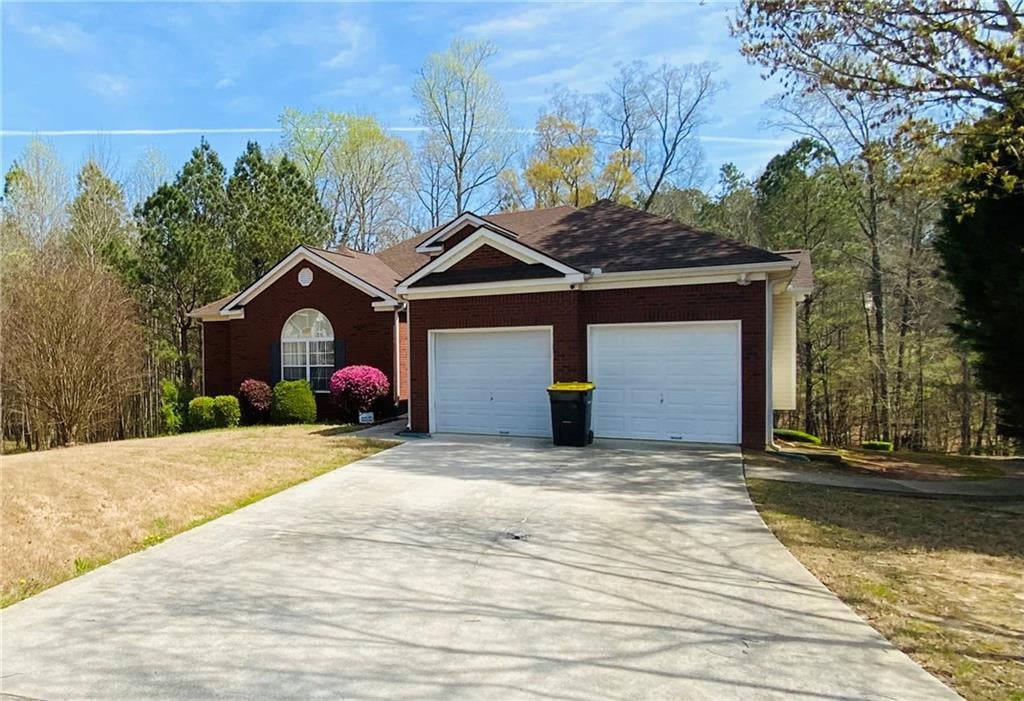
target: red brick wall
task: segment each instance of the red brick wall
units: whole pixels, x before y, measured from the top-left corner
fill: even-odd
[[[218,349],[207,345],[205,359],[208,393],[214,393],[210,378],[216,378],[216,392],[235,393],[243,380],[251,377],[269,382],[271,344],[279,343],[283,324],[292,313],[307,307],[316,309],[325,315],[332,324],[336,339],[344,339],[346,346],[346,364],[364,364],[379,367],[394,383],[394,312],[379,312],[372,309],[373,298],[314,266],[301,261],[245,306],[245,319],[207,323],[206,328],[222,326],[230,330],[229,351],[225,356],[223,343]],[[313,270],[314,278],[309,287],[302,287],[297,280],[297,273],[304,266]],[[317,395],[318,406],[325,415],[330,415],[333,408],[328,395]]]
[[[427,380],[427,330],[438,329],[547,325],[554,327],[554,378],[556,382],[585,379],[587,371],[587,323],[629,323],[741,319],[742,323],[742,441],[745,446],[763,447],[765,418],[765,351],[764,282],[756,282],[744,287],[733,284],[699,285],[581,292],[577,291],[473,297],[416,301],[411,303],[410,349],[411,355],[410,400],[412,429],[423,433],[429,430],[429,402]]]
[[[444,251],[449,251],[471,235],[476,232],[477,228],[475,225],[467,224],[459,230],[449,235],[449,237],[441,243],[441,245]]]
[[[397,399],[406,401],[409,397],[409,328],[407,315],[404,311],[399,314],[399,356],[400,378]]]
[[[232,388],[231,381],[230,333],[230,321],[203,322],[203,342],[204,380],[203,389],[204,393],[210,396],[225,394],[234,394],[237,390],[237,385]]]
[[[448,270],[462,270],[516,266],[527,266],[524,262],[489,245],[484,245],[457,262]]]

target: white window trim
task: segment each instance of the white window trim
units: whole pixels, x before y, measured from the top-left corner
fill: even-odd
[[[284,372],[285,368],[298,368],[304,366],[296,365],[286,365],[284,343],[305,343],[305,378],[312,388],[311,368],[315,367],[319,368],[328,367],[333,371],[337,360],[334,356],[335,351],[334,347],[335,337],[333,326],[325,315],[317,309],[306,307],[295,312],[288,317],[282,327],[282,332],[280,338],[280,375],[282,380],[287,379]],[[304,311],[312,311],[320,314],[331,328],[331,337],[312,337],[284,336],[283,328],[293,316]],[[330,343],[331,351],[331,365],[313,365],[309,362],[311,358],[309,344],[314,342],[323,342]],[[330,390],[329,389],[321,390],[313,389],[314,394],[329,394]]]
[[[527,264],[538,263],[545,265],[562,274],[566,282],[581,283],[584,279],[583,273],[576,269],[498,233],[485,229],[479,229],[457,245],[424,266],[396,286],[396,292],[401,295],[418,292],[411,285],[430,274],[446,270],[484,245],[488,245]],[[499,284],[508,285],[518,281],[507,281]],[[455,288],[460,286],[449,286]]]
[[[587,368],[588,380],[592,381],[594,377],[593,356],[593,329],[598,328],[653,327],[666,326],[683,326],[687,327],[703,325],[734,325],[736,330],[737,352],[737,426],[736,445],[742,444],[743,428],[743,352],[742,319],[728,319],[716,320],[665,322],[596,323],[587,325]]]
[[[417,246],[415,250],[419,253],[428,253],[437,252],[444,249],[440,244],[452,234],[461,229],[467,224],[479,228],[484,227],[514,239],[518,237],[516,233],[508,229],[499,226],[471,212],[466,212],[453,219],[434,234]]]
[[[436,432],[436,418],[435,365],[436,357],[435,342],[438,335],[451,334],[515,332],[532,331],[547,331],[549,338],[549,386],[553,381],[554,352],[553,325],[534,325],[528,326],[480,327],[468,328],[429,329],[427,333],[428,371],[428,431],[432,434]]]

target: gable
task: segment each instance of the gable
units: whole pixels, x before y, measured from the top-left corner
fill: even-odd
[[[443,271],[431,273],[413,283],[411,287],[425,287],[434,286],[551,278],[558,279],[563,277],[562,273],[542,263],[531,263],[517,258],[490,245],[482,245]]]
[[[440,254],[400,283],[396,289],[400,295],[416,289],[455,285],[463,286],[501,282],[527,281],[547,278],[557,283],[574,284],[583,282],[583,274],[578,270],[546,255],[542,252],[486,228],[480,227],[452,248]]]
[[[325,274],[336,278],[375,300],[375,304],[386,304],[391,305],[399,303],[389,291],[383,290],[347,269],[346,261],[337,256],[329,257],[301,244],[257,281],[238,294],[221,309],[221,314],[229,314],[239,310],[294,269],[296,275],[304,266],[315,274]]]

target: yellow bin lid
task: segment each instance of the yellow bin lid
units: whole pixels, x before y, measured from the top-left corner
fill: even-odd
[[[589,382],[559,382],[551,385],[546,389],[556,391],[584,391],[596,389],[596,384]]]

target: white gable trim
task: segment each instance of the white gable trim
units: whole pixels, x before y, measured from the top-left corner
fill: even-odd
[[[394,297],[320,256],[307,247],[300,245],[284,258],[263,276],[227,303],[220,311],[223,316],[239,311],[241,306],[252,300],[285,274],[300,260],[310,263],[372,297],[379,297],[391,304],[399,303]]]
[[[447,270],[472,253],[485,245],[490,246],[516,259],[528,264],[540,263],[562,274],[567,282],[582,282],[584,278],[580,271],[503,235],[481,227],[453,248],[427,264],[400,283],[395,290],[398,294],[403,295],[411,291],[410,286],[430,274]],[[514,281],[510,281],[503,284],[509,284]]]
[[[487,228],[514,239],[518,237],[516,233],[494,224],[471,212],[465,212],[449,222],[427,239],[416,247],[416,253],[431,253],[443,250],[440,244],[452,234],[468,224],[480,228]]]

